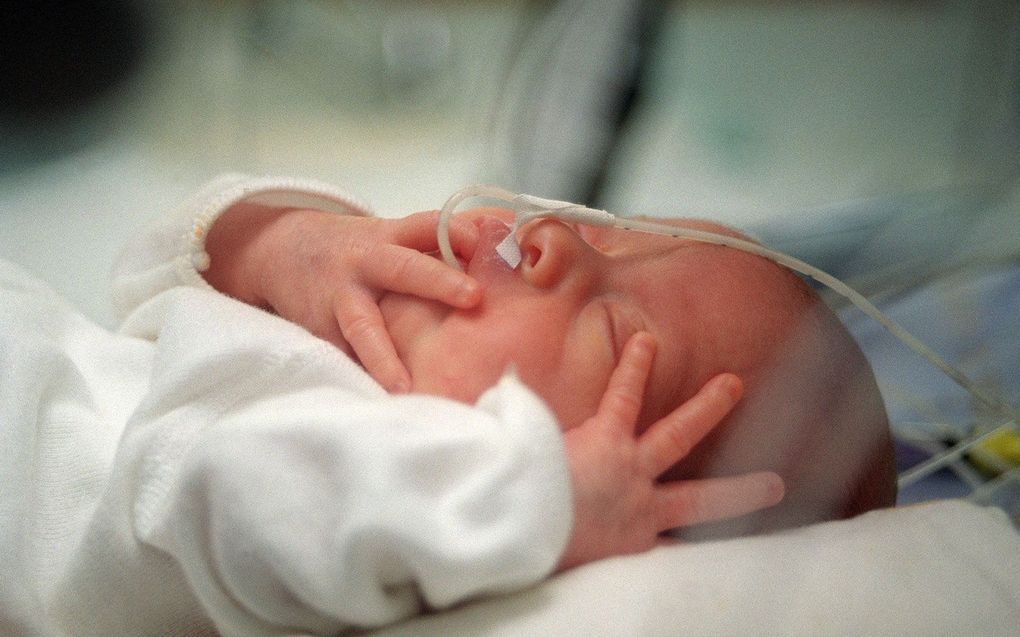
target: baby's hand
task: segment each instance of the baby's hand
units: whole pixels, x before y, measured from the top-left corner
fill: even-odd
[[[733,517],[774,505],[784,497],[781,477],[771,472],[750,473],[732,477],[662,483],[656,479],[685,456],[723,419],[740,397],[743,385],[733,374],[721,374],[711,379],[695,396],[635,438],[635,427],[656,344],[648,333],[639,333],[629,340],[594,417],[564,434],[574,491],[574,528],[559,566],[560,570],[609,556],[643,551],[655,546],[660,533],[676,527]]]
[[[482,292],[477,281],[425,253],[437,251],[436,228],[438,213],[420,213],[397,219],[337,215],[313,210],[259,210],[252,206],[230,218],[231,210],[215,223],[207,244],[213,265],[205,277],[217,288],[252,304],[265,306],[357,357],[375,380],[393,392],[410,389],[410,376],[397,354],[377,304],[385,292],[397,292],[439,301],[460,308],[471,308],[480,301]],[[455,253],[471,254],[478,231],[472,222],[453,218],[449,229]],[[229,267],[232,253],[246,251],[244,262],[233,268],[232,277],[217,276],[216,266]],[[224,246],[222,236],[239,237],[249,235],[246,246]],[[241,226],[237,232],[229,233],[230,224]]]

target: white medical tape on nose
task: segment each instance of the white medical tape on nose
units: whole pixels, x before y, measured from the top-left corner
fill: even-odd
[[[516,230],[526,222],[543,217],[553,217],[565,222],[583,223],[595,226],[614,226],[617,218],[608,212],[589,208],[568,202],[541,198],[524,194],[514,196],[511,202],[515,209],[515,221],[510,234],[495,248],[498,255],[513,269],[517,267],[523,258],[516,237]]]
[[[516,269],[522,259],[522,254],[513,229],[511,229],[510,233],[495,247],[495,251],[511,269]]]

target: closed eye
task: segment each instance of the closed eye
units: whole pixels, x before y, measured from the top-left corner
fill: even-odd
[[[634,311],[617,301],[607,301],[602,304],[605,314],[607,336],[613,348],[614,359],[618,361],[628,340],[641,329],[641,322]]]
[[[618,332],[617,323],[610,303],[603,303],[601,306],[603,317],[603,322],[605,329],[606,340],[611,346],[614,361],[619,362],[622,353],[623,347],[618,338]]]

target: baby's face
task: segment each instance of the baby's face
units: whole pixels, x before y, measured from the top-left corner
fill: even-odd
[[[642,424],[662,416],[713,375],[723,371],[737,372],[750,344],[722,336],[745,328],[743,322],[764,320],[769,295],[749,293],[746,266],[753,267],[756,258],[713,245],[613,229],[574,228],[551,218],[526,224],[518,233],[523,260],[519,267],[511,270],[493,250],[509,231],[503,222],[513,219],[507,211],[489,210],[463,213],[476,222],[480,236],[473,254],[465,255],[467,272],[484,286],[484,298],[479,307],[466,311],[414,297],[390,294],[379,302],[398,353],[411,373],[413,390],[472,402],[511,366],[523,381],[545,399],[566,429],[593,415],[626,341],[639,330],[653,334],[659,346],[646,393]],[[728,230],[702,221],[683,224],[733,234]],[[718,361],[734,362],[721,368]]]

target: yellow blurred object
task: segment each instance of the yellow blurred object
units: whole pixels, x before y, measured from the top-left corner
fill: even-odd
[[[979,469],[993,473],[999,473],[1008,469],[1020,467],[1020,435],[1015,431],[1004,429],[985,440],[971,451],[971,460]]]

